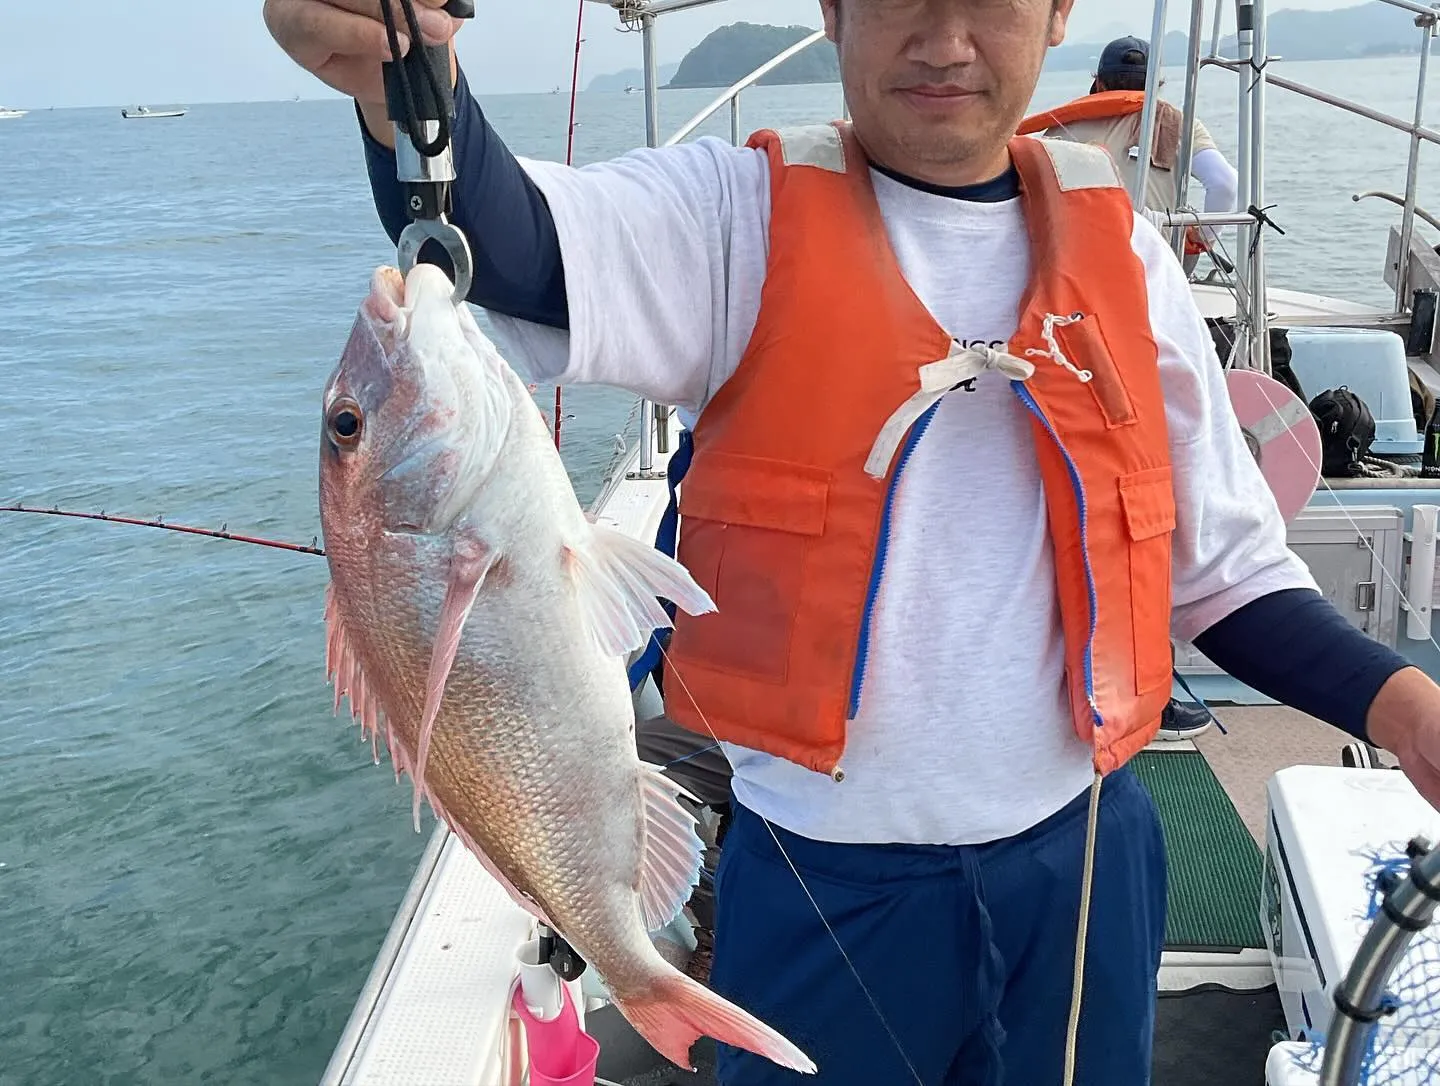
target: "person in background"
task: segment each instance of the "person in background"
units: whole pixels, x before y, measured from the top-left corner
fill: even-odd
[[[1089,94],[1028,119],[1018,131],[1104,146],[1116,161],[1127,188],[1132,190],[1139,163],[1140,127],[1149,60],[1149,43],[1133,36],[1114,39],[1103,49]],[[1179,201],[1176,175],[1184,114],[1170,102],[1160,100],[1155,111],[1155,133],[1146,185],[1145,208],[1154,211],[1175,211]],[[1238,176],[1202,122],[1197,118],[1193,121],[1191,176],[1205,188],[1205,212],[1232,212],[1237,205]],[[1216,233],[1208,228],[1201,233],[1192,228],[1187,234],[1185,265],[1187,274],[1193,271],[1200,254],[1216,242]]]

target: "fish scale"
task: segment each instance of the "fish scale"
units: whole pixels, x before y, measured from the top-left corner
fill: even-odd
[[[704,1034],[809,1074],[815,1065],[789,1040],[666,963],[648,936],[677,917],[699,880],[703,845],[677,785],[637,757],[626,658],[669,620],[658,597],[697,615],[715,610],[713,602],[676,561],[584,516],[536,403],[436,267],[420,264],[404,277],[394,268],[379,268],[324,395],[320,459],[320,507],[331,579],[326,600],[326,670],[367,737],[377,744],[382,731],[395,769],[413,778],[417,826],[422,796],[519,905],[561,934],[602,977],[618,1009],[659,1053],[688,1069],[691,1044]]]

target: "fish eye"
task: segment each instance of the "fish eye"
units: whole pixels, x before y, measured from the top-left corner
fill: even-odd
[[[363,418],[360,407],[353,399],[343,398],[336,401],[331,407],[327,416],[327,429],[330,437],[338,446],[351,447],[358,443],[363,427]]]

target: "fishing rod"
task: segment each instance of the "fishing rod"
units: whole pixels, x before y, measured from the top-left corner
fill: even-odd
[[[319,546],[318,537],[312,537],[311,545],[305,545],[229,532],[226,523],[218,530],[168,523],[161,516],[149,520],[108,514],[103,509],[100,513],[63,510],[58,507],[44,508],[16,504],[0,507],[0,513],[23,513],[85,520],[159,529],[186,534],[241,543],[290,552],[324,556],[326,551]]]

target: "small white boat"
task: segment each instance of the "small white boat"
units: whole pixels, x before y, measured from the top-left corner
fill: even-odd
[[[12,109],[4,107],[0,107],[0,120],[11,119],[15,119],[27,115],[28,111]]]
[[[184,108],[169,110],[152,110],[144,106],[140,106],[133,109],[121,109],[122,118],[129,119],[150,119],[177,118],[185,116],[189,110]]]

